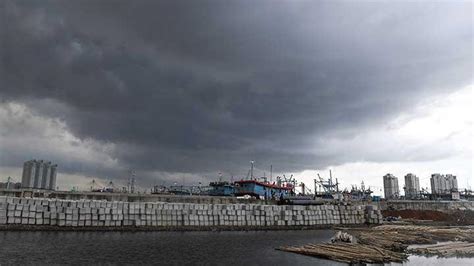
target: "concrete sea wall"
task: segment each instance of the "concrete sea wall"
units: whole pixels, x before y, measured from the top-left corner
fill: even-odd
[[[308,206],[286,205],[236,204],[206,204],[184,203],[150,202],[132,202],[81,200],[70,200],[8,197],[0,197],[0,225],[32,225],[67,227],[149,227],[164,228],[168,227],[179,228],[205,227],[210,228],[226,227],[241,228],[286,228],[307,226],[312,227],[321,227],[335,225],[378,224],[383,220],[381,212],[376,206],[368,205],[326,205]]]

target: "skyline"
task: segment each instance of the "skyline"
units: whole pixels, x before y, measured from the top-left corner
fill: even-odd
[[[424,187],[429,173],[451,173],[459,177],[459,187],[472,187],[474,174],[474,108],[472,3],[460,1],[435,3],[418,2],[352,3],[348,2],[306,1],[297,2],[203,1],[192,3],[185,1],[92,2],[85,6],[79,2],[46,1],[42,3],[3,1],[0,8],[7,22],[0,27],[0,125],[0,178],[21,177],[22,163],[33,158],[58,162],[58,186],[85,184],[93,178],[125,182],[129,169],[136,171],[138,185],[145,187],[161,182],[204,182],[217,179],[217,173],[245,177],[251,160],[256,160],[256,171],[262,173],[273,164],[275,175],[292,174],[300,181],[310,184],[318,171],[324,177],[331,168],[344,186],[361,183],[381,187],[383,174],[391,173],[400,178],[411,172],[420,177],[420,186]]]

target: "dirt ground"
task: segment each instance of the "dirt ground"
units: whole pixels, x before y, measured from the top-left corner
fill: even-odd
[[[447,224],[454,225],[474,225],[474,211],[465,210],[463,211],[455,211],[448,213],[438,211],[434,211],[422,210],[424,211],[416,210],[386,210],[381,212],[385,218],[391,216],[396,217],[400,217],[406,219],[425,220],[429,220],[439,222],[443,222]]]

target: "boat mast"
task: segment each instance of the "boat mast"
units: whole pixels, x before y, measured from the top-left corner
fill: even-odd
[[[272,182],[272,164],[270,167],[270,182]]]
[[[254,180],[253,171],[255,161],[254,163],[254,161],[250,161],[251,165],[251,175],[250,176],[251,180]]]

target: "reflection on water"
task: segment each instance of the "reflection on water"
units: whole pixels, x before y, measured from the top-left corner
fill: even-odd
[[[339,265],[345,264],[275,250],[274,248],[283,245],[298,245],[310,243],[318,243],[328,241],[334,233],[330,230],[313,230],[309,231],[283,231],[223,232],[0,232],[0,264],[132,264],[201,265]],[[473,265],[473,259],[445,259],[410,257],[410,261],[405,265]]]

